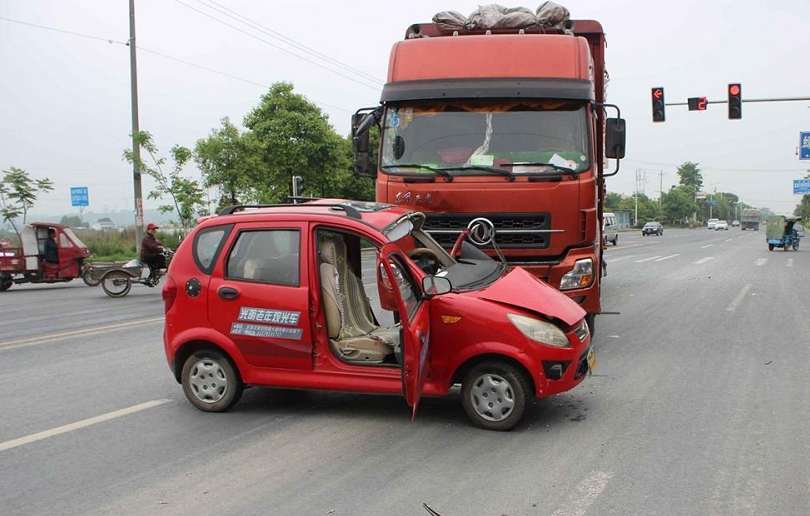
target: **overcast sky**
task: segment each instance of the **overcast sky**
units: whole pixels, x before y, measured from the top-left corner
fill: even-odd
[[[726,105],[710,105],[707,112],[688,112],[685,107],[668,107],[666,123],[651,123],[650,87],[664,86],[667,102],[684,101],[690,96],[707,96],[711,100],[725,100],[727,83],[742,82],[743,98],[810,96],[809,26],[807,0],[788,0],[767,4],[750,1],[688,1],[575,0],[564,2],[575,19],[599,19],[607,33],[608,101],[619,104],[628,125],[627,156],[618,175],[608,181],[609,191],[633,192],[636,168],[647,170],[646,194],[658,197],[660,170],[665,190],[677,182],[675,167],[686,160],[700,163],[708,190],[735,191],[747,202],[789,214],[800,197],[792,195],[792,180],[803,177],[810,162],[800,162],[796,154],[800,130],[810,130],[810,102],[743,104],[743,120],[728,121]],[[452,9],[468,15],[480,2],[462,0],[438,1],[215,0],[218,4],[318,52],[344,63],[373,78],[342,70],[337,75],[311,63],[315,57],[205,7],[209,0],[136,0],[139,84],[141,129],[151,131],[162,150],[177,144],[192,147],[227,115],[238,124],[271,83],[286,80],[327,112],[333,125],[341,134],[347,134],[350,114],[359,107],[375,105],[386,73],[389,50],[412,22],[428,22],[437,10]],[[0,20],[0,169],[16,166],[55,181],[57,188],[37,205],[37,214],[70,213],[68,187],[89,185],[91,212],[132,208],[131,168],[120,159],[131,128],[128,48],[120,43],[128,39],[128,0],[0,0],[0,17],[113,40],[113,44]],[[238,80],[148,52],[156,52],[243,79]],[[205,12],[266,41],[261,41],[191,9]]]

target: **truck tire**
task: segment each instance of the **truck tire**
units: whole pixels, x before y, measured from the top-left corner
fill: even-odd
[[[498,431],[508,431],[515,427],[522,418],[531,393],[530,383],[524,372],[509,363],[500,361],[487,361],[476,365],[468,371],[462,383],[462,404],[467,415],[474,424],[484,429]]]
[[[4,273],[0,275],[0,292],[8,290],[13,284],[13,280],[11,276]]]
[[[185,362],[181,374],[181,380],[184,393],[189,401],[198,409],[207,412],[224,412],[237,403],[241,397],[244,389],[244,385],[235,367],[223,353],[213,350],[202,350],[192,354]]]

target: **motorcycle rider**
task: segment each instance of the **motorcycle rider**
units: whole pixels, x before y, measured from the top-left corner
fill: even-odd
[[[166,268],[166,259],[164,255],[164,249],[161,242],[155,238],[155,233],[160,228],[153,223],[148,223],[146,232],[141,243],[140,258],[142,263],[148,265],[150,270],[149,281],[153,282],[158,270]]]

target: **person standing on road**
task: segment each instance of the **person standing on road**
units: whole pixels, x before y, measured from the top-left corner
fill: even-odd
[[[48,237],[44,244],[44,259],[46,263],[58,265],[59,261],[58,254],[58,246],[55,240],[56,232],[54,228],[49,228],[48,233]]]
[[[166,267],[166,262],[162,243],[155,238],[155,233],[159,228],[153,223],[147,224],[147,230],[141,243],[140,257],[141,261],[149,266],[150,270],[150,279],[154,277],[156,271]]]

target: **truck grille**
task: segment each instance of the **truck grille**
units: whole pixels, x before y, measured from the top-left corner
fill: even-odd
[[[551,223],[550,214],[546,213],[514,214],[458,214],[434,213],[426,215],[424,229],[444,247],[451,248],[459,234],[463,231],[474,218],[485,217],[492,221],[496,229],[496,241],[501,248],[525,248],[544,249],[549,247],[551,234]]]

